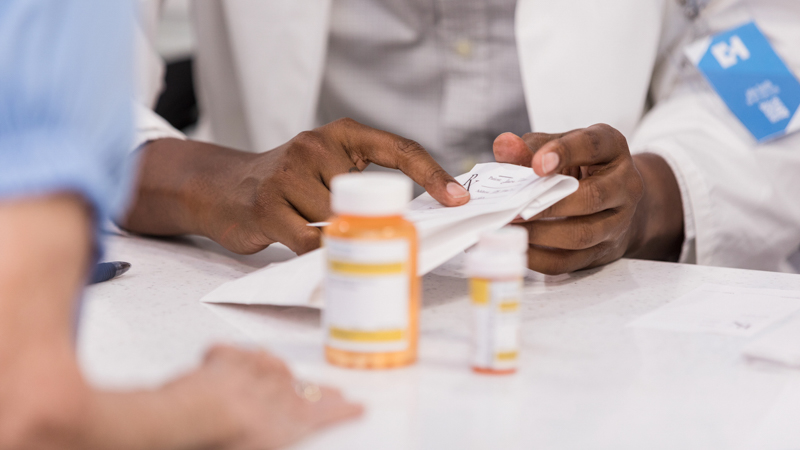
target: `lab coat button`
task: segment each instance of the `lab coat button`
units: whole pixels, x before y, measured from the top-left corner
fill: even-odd
[[[469,58],[472,54],[472,43],[467,39],[461,39],[455,43],[455,52],[462,57]]]

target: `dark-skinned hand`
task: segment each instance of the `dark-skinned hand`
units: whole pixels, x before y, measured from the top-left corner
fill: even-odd
[[[683,226],[680,193],[673,175],[664,159],[652,154],[631,156],[625,137],[614,128],[601,124],[560,134],[528,133],[521,138],[509,132],[498,136],[493,145],[496,161],[532,167],[536,174],[544,176],[558,173],[575,177],[581,182],[577,191],[528,221],[516,221],[529,230],[528,260],[530,269],[548,274],[559,274],[606,264],[626,255],[651,259],[675,259],[682,240]]]
[[[304,132],[279,147],[261,154],[243,152],[201,142],[164,139],[154,141],[145,146],[137,198],[123,226],[134,232],[157,235],[197,234],[210,237],[231,251],[247,254],[256,252],[275,242],[281,242],[297,253],[305,253],[320,246],[321,230],[306,225],[331,218],[329,186],[332,178],[338,174],[363,171],[370,163],[400,170],[427,190],[433,197],[446,206],[459,206],[469,201],[469,193],[432,158],[422,146],[411,140],[362,125],[350,119],[341,119],[311,131]]]

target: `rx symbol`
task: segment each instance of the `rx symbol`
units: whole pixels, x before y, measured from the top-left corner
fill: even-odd
[[[464,186],[469,193],[470,189],[471,185],[474,179],[477,183],[477,180],[478,174],[473,174],[466,182],[464,185]]]
[[[727,69],[737,64],[740,60],[743,61],[750,59],[750,54],[749,50],[744,44],[738,35],[735,35],[731,37],[729,42],[720,42],[711,46],[711,53],[723,69]]]

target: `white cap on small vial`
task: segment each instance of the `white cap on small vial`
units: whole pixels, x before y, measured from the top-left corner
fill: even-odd
[[[523,276],[526,266],[526,253],[528,246],[528,234],[525,228],[518,226],[507,226],[500,229],[481,233],[477,246],[467,253],[467,271],[471,277],[501,278]]]
[[[398,174],[373,172],[367,173],[342,174],[333,178],[331,183],[332,199],[332,209],[334,213],[339,214],[376,217],[402,214],[405,210],[412,197],[413,187],[411,180],[404,176]]]
[[[527,251],[528,245],[528,233],[526,229],[520,226],[509,225],[497,230],[487,231],[480,234],[478,248],[482,250],[504,252],[523,252]]]

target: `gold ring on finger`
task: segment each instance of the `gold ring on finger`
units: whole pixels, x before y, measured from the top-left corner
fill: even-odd
[[[314,403],[318,402],[322,397],[322,391],[320,387],[316,384],[309,382],[301,380],[295,380],[293,384],[296,394],[301,398],[309,402]]]

